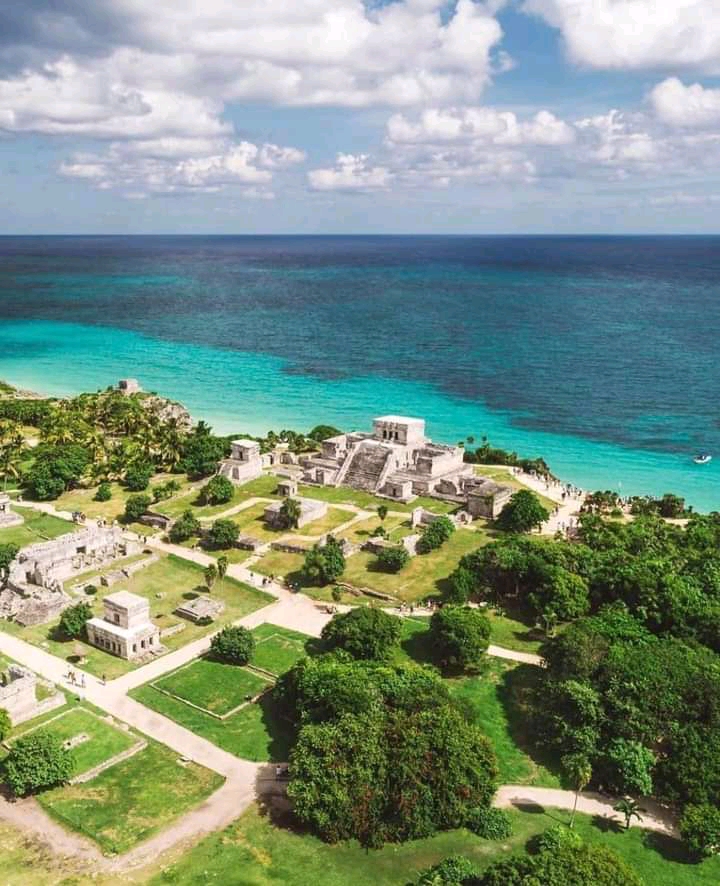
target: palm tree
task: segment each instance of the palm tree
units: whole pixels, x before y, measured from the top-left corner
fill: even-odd
[[[218,576],[218,567],[214,564],[210,564],[205,568],[203,573],[204,577],[204,580],[209,592],[210,592]]]
[[[298,528],[299,521],[302,512],[300,502],[291,498],[287,498],[283,503],[280,510],[281,519],[286,528],[290,529],[294,528]]]
[[[592,776],[592,767],[588,759],[583,754],[577,753],[565,755],[561,760],[561,765],[565,779],[571,786],[575,793],[574,803],[571,818],[568,826],[572,828],[574,824],[580,792],[587,786]]]
[[[623,815],[625,819],[625,829],[629,830],[632,818],[636,818],[638,822],[642,821],[642,816],[640,813],[644,811],[635,800],[630,797],[624,797],[612,808],[616,811]]]
[[[221,588],[225,587],[224,586],[224,579],[228,569],[229,563],[228,556],[222,555],[217,558],[217,571],[221,584]]]
[[[20,425],[12,421],[5,421],[0,424],[0,471],[3,475],[4,483],[3,489],[7,489],[8,477],[19,478],[21,459],[25,446],[25,439],[20,429]]]

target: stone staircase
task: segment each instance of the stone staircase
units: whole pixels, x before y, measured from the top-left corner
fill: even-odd
[[[392,452],[390,448],[376,444],[367,442],[360,445],[354,453],[350,455],[350,460],[342,481],[346,485],[353,488],[369,492],[375,492],[385,472],[387,464]]]

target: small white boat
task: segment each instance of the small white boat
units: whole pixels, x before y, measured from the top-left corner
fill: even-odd
[[[695,464],[702,465],[709,463],[712,459],[711,455],[707,453],[703,453],[695,456],[693,460]]]

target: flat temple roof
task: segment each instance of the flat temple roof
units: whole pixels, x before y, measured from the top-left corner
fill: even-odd
[[[377,422],[383,422],[405,424],[413,424],[420,423],[424,424],[425,420],[421,418],[396,415],[385,415],[376,418],[372,421]]]
[[[125,590],[121,590],[103,597],[103,603],[108,602],[126,608],[133,608],[140,604],[149,606],[149,601],[144,597],[137,595]]]

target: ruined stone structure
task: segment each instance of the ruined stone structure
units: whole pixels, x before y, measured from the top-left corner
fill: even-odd
[[[0,709],[6,710],[13,726],[17,725],[64,704],[65,699],[62,693],[57,691],[49,695],[42,701],[38,701],[36,692],[37,678],[33,672],[19,665],[10,664],[7,670],[0,677]]]
[[[64,592],[62,585],[69,578],[100,566],[117,558],[134,554],[140,550],[140,544],[133,540],[125,538],[120,527],[108,527],[92,524],[75,533],[70,533],[51,540],[30,545],[22,549],[9,567],[6,581],[0,593],[0,617],[11,619],[22,625],[43,624],[56,618],[71,602],[70,596]]]
[[[144,598],[126,591],[120,591],[103,598],[104,613],[102,618],[96,617],[89,620],[86,625],[88,640],[91,644],[127,660],[135,660],[163,651],[160,641],[160,629],[150,621],[149,602]]]
[[[354,433],[338,435],[323,442],[320,455],[305,460],[305,480],[323,485],[344,485],[403,501],[411,500],[413,496],[426,494],[459,495],[465,478],[472,477],[472,467],[463,463],[463,448],[432,443],[425,435],[425,422],[421,419],[390,415],[375,419],[372,433]]]
[[[342,434],[323,441],[320,454],[303,459],[304,477],[305,482],[334,486],[345,485],[391,499],[407,502],[420,494],[454,501],[464,506],[475,516],[495,516],[513,492],[506,487],[501,487],[475,475],[472,466],[464,463],[462,447],[433,443],[425,435],[425,423],[423,419],[389,415],[374,419],[372,433],[356,433]],[[468,502],[471,492],[474,496],[473,512]],[[483,491],[478,491],[485,484]]]
[[[208,597],[197,596],[195,599],[185,602],[175,610],[177,614],[195,623],[208,622],[214,621],[224,610],[224,602]]]
[[[24,522],[24,518],[12,510],[10,506],[11,502],[10,496],[5,493],[0,493],[0,528],[5,528],[20,525]]]
[[[117,387],[120,392],[127,396],[130,396],[141,392],[142,390],[137,379],[129,378],[119,380]]]
[[[260,453],[260,445],[255,441],[247,439],[241,439],[231,442],[231,456],[220,463],[218,473],[228,479],[236,485],[241,485],[262,475],[263,463]]]
[[[277,494],[285,498],[292,497],[297,497],[298,489],[297,479],[285,477],[278,478],[278,483],[276,493]]]
[[[300,504],[300,516],[298,522],[298,528],[302,528],[305,525],[321,518],[327,514],[328,504],[322,501],[294,496],[292,498]],[[277,501],[269,505],[265,508],[263,518],[270,527],[281,529],[285,527],[280,525],[280,513],[283,502]]]

